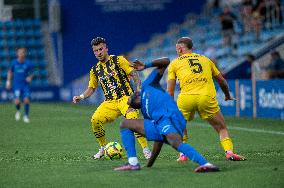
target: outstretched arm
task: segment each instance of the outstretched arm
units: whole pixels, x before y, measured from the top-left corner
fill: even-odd
[[[155,141],[153,145],[153,148],[151,156],[147,164],[147,167],[151,167],[154,163],[156,159],[160,152],[163,145],[163,142],[161,142]]]
[[[137,60],[133,62],[133,66],[136,70],[141,71],[147,68],[152,67],[157,67],[158,72],[161,76],[163,74],[167,67],[170,63],[170,62],[169,58],[165,57],[161,58],[156,59],[149,63],[144,63],[142,62]]]
[[[224,78],[220,72],[218,75],[214,77],[220,86],[225,96],[225,101],[230,100],[236,100],[236,99],[231,97],[230,95],[229,88],[227,82]]]

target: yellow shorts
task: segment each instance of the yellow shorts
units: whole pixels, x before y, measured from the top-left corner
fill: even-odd
[[[216,113],[220,111],[216,98],[213,98],[209,96],[201,95],[180,94],[179,94],[177,101],[177,103],[178,107],[183,114],[186,120],[191,121],[194,117],[195,111],[197,111],[202,119],[209,119],[213,117]]]
[[[94,113],[92,117],[92,119],[94,119],[103,123],[115,121],[114,120],[117,118],[122,115],[127,119],[137,119],[139,116],[139,111],[134,109],[131,111],[127,113],[129,106],[127,103],[129,96],[125,96],[117,100],[105,101],[102,103],[100,105]]]

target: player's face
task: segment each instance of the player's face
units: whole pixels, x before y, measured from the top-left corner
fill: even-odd
[[[21,48],[17,50],[17,56],[21,63],[22,61],[23,63],[24,58],[25,60],[26,54],[26,50],[23,48]]]
[[[129,98],[127,104],[132,108],[136,109],[140,109],[141,107],[141,97],[140,92],[134,92]]]
[[[94,45],[92,46],[93,52],[98,60],[102,62],[105,62],[107,60],[108,54],[108,49],[106,45],[107,44],[101,43],[97,45]]]

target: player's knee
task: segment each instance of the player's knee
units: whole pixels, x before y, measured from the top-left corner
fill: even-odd
[[[93,128],[96,127],[101,126],[99,125],[103,124],[103,121],[101,119],[96,117],[97,116],[93,116],[91,119],[91,123]]]
[[[19,99],[15,99],[15,103],[16,105],[20,104],[20,100]]]
[[[173,134],[171,135],[167,135],[166,137],[168,142],[173,148],[177,149],[180,144],[182,143],[182,139],[179,135]]]
[[[31,101],[27,98],[24,98],[24,104],[29,104],[30,102]]]
[[[126,119],[124,120],[120,123],[120,127],[121,129],[124,128],[128,128],[127,124],[128,126],[128,120]]]

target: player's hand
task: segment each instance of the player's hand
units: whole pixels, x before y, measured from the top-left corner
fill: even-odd
[[[142,62],[138,60],[136,60],[132,63],[132,67],[133,66],[135,70],[141,71],[145,69],[145,64]]]
[[[30,76],[28,77],[26,77],[26,82],[30,83],[32,79]]]
[[[9,90],[11,89],[11,81],[7,80],[6,83],[6,89]]]
[[[238,100],[236,98],[230,97],[225,97],[225,101],[234,100]]]
[[[73,99],[73,103],[75,103],[75,104],[80,102],[81,98],[80,96],[74,96]]]

